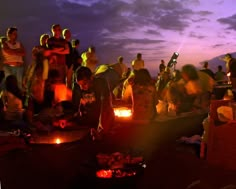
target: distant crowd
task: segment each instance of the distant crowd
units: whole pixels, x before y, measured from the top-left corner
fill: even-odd
[[[24,58],[26,54],[23,44],[18,41],[18,29],[14,27],[7,28],[6,35],[1,37],[0,62],[1,96],[0,118],[5,123],[7,128],[10,125],[30,126],[39,129],[48,129],[57,121],[63,119],[81,125],[86,125],[90,127],[92,135],[96,136],[98,127],[105,132],[109,130],[114,121],[114,113],[113,108],[116,103],[122,101],[124,105],[132,108],[133,115],[133,119],[141,119],[149,120],[154,119],[157,115],[170,114],[174,115],[185,112],[208,108],[213,93],[213,89],[216,84],[222,84],[230,82],[235,90],[236,88],[236,61],[230,54],[226,54],[222,60],[226,62],[226,72],[224,72],[222,66],[218,65],[218,70],[215,74],[209,67],[207,62],[204,63],[203,69],[199,70],[193,65],[189,64],[185,65],[179,70],[174,69],[166,65],[164,60],[161,61],[157,77],[154,81],[146,67],[141,53],[137,53],[133,61],[128,65],[124,63],[124,56],[118,56],[115,64],[100,64],[96,54],[96,48],[93,46],[89,46],[86,52],[80,53],[79,51],[80,39],[71,39],[71,32],[68,28],[62,29],[58,23],[51,26],[51,35],[46,34],[42,34],[39,39],[39,44],[32,48],[32,53],[31,64],[26,67],[24,63]]]

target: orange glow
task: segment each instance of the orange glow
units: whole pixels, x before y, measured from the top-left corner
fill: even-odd
[[[231,75],[230,71],[229,73],[228,71],[227,76],[230,77]]]
[[[132,113],[131,109],[130,109],[126,107],[120,107],[118,108],[114,108],[114,112],[115,116],[120,117],[131,117],[132,115]]]
[[[112,170],[100,170],[96,172],[96,176],[99,178],[112,178]]]
[[[55,142],[56,144],[60,144],[61,143],[61,139],[60,138],[56,138]]]
[[[69,90],[65,84],[54,84],[54,99],[55,103],[63,101],[68,101],[72,99],[72,91],[70,89]]]

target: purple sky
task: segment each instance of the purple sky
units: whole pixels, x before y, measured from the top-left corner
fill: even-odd
[[[81,43],[80,52],[84,51],[89,45],[94,45],[97,50],[97,54],[101,63],[114,63],[118,56],[122,55],[128,67],[132,59],[134,59],[137,53],[141,51],[147,67],[154,76],[158,71],[158,65],[163,58],[167,63],[175,50],[180,53],[177,65],[179,69],[183,64],[190,63],[200,67],[200,62],[211,59],[217,56],[230,52],[235,52],[236,32],[236,17],[235,0],[132,0],[42,0],[38,1],[30,0],[8,0],[1,3],[0,31],[0,35],[4,35],[7,27],[14,26],[18,27],[19,31],[19,39],[27,49],[28,57],[30,57],[31,48],[39,43],[39,36],[43,33],[50,33],[50,28],[52,24],[57,23],[61,24],[62,28],[69,28],[74,38],[80,39]]]

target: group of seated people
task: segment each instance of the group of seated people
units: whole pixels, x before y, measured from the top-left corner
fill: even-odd
[[[210,98],[211,98],[215,82],[210,76],[203,72],[198,70],[195,66],[189,64],[182,66],[181,70],[175,70],[171,73],[170,69],[163,70],[159,77],[156,81],[152,79],[147,69],[141,69],[132,73],[123,85],[122,98],[126,103],[130,103],[132,107],[133,111],[133,119],[152,119],[156,117],[156,115],[169,115],[167,114],[176,115],[185,112],[190,112],[196,110],[208,110],[210,103]]]
[[[14,75],[9,75],[4,79],[4,71],[2,79],[4,83],[4,88],[1,92],[1,121],[7,128],[5,129],[11,129],[17,127],[32,127],[40,130],[49,131],[55,122],[64,119],[82,126],[87,126],[92,129],[96,130],[99,125],[104,132],[108,131],[114,120],[114,113],[112,108],[112,104],[110,92],[107,83],[104,79],[94,77],[90,69],[82,66],[77,71],[76,83],[75,84],[73,90],[69,89],[66,84],[57,79],[60,77],[56,70],[50,70],[47,79],[44,84],[44,90],[42,91],[41,83],[39,82],[29,88],[36,88],[36,91],[31,90],[24,92],[18,87],[17,80]]]
[[[138,70],[133,70],[121,78],[114,79],[115,72],[113,68],[105,65],[107,68],[98,73],[94,73],[87,67],[81,66],[76,70],[74,84],[72,89],[67,87],[66,84],[61,82],[59,74],[56,70],[50,69],[46,80],[37,80],[37,74],[44,74],[42,70],[33,77],[28,78],[29,84],[27,86],[27,90],[23,93],[17,85],[17,80],[15,76],[11,75],[6,78],[2,77],[4,81],[5,89],[1,91],[1,98],[2,102],[1,111],[1,119],[8,123],[15,123],[23,120],[28,125],[39,126],[52,125],[55,120],[62,119],[66,119],[79,125],[88,126],[96,130],[99,125],[105,131],[109,131],[114,122],[114,114],[113,107],[116,102],[117,98],[121,98],[121,100],[126,105],[132,108],[132,118],[138,120],[153,120],[158,114],[162,115],[171,112],[179,113],[193,111],[197,109],[204,109],[209,108],[210,100],[214,85],[214,80],[205,73],[197,70],[195,66],[189,64],[182,66],[181,71],[175,69],[172,73],[165,69],[158,80],[156,82],[151,76],[147,68],[142,68]],[[117,88],[121,88],[121,93],[119,96],[114,92]]]

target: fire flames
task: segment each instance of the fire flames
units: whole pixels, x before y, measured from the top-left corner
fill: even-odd
[[[118,108],[114,108],[114,112],[116,117],[130,118],[132,115],[132,110],[130,108],[126,107],[120,107]]]

